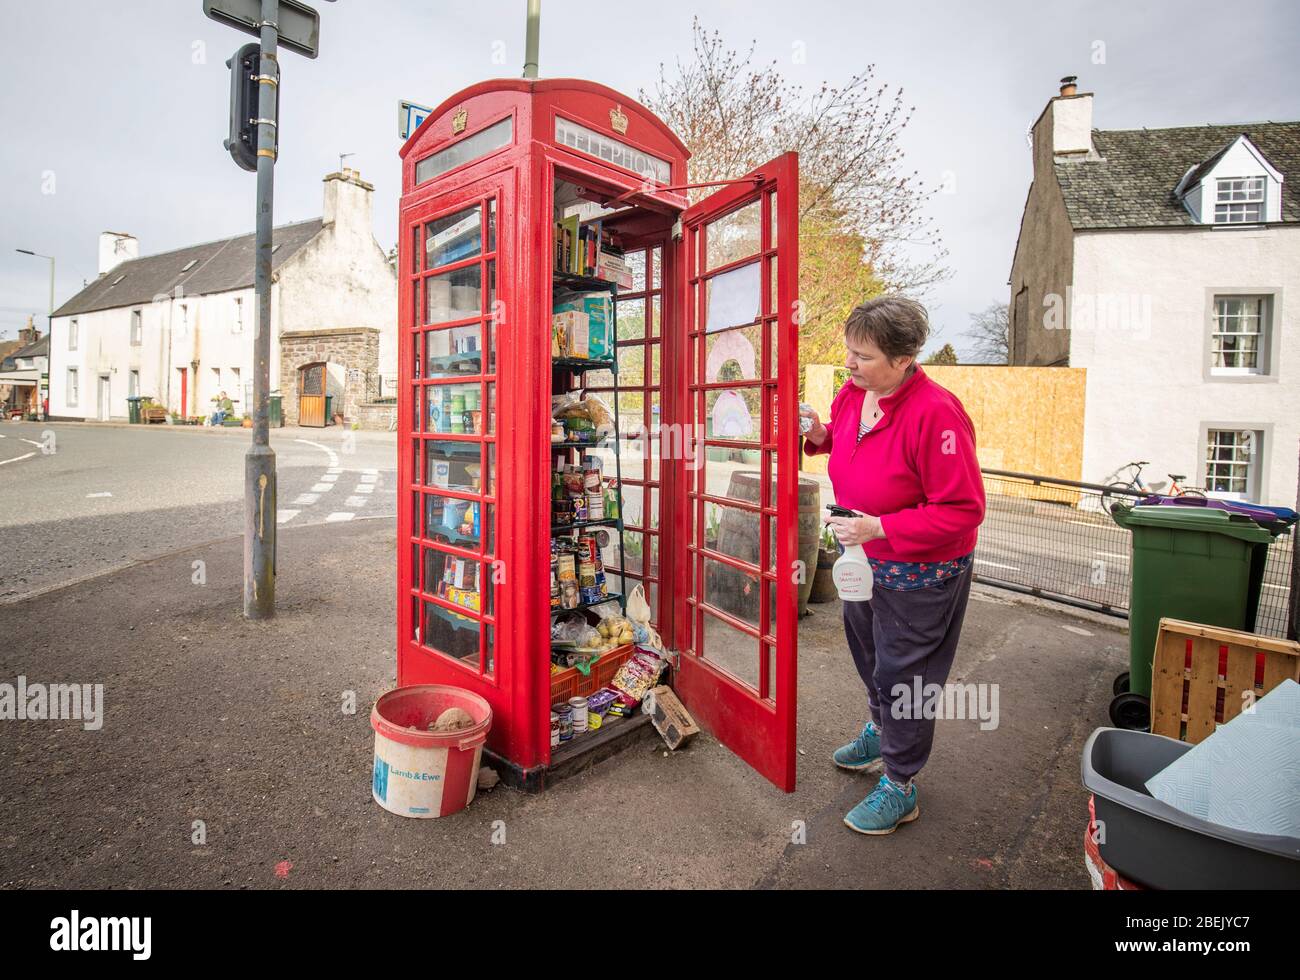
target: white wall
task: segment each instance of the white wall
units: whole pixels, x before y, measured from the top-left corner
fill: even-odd
[[[253,288],[203,296],[161,297],[140,307],[143,318],[142,345],[130,346],[131,307],[80,314],[78,351],[68,351],[68,317],[55,318],[52,328],[51,414],[57,417],[96,419],[98,375],[108,373],[111,387],[110,418],[126,419],[130,370],[140,370],[140,393],[186,415],[211,415],[213,398],[224,387],[241,413],[252,409],[244,400],[253,378],[253,352],[256,312]],[[347,327],[371,327],[380,330],[379,372],[396,374],[397,346],[397,278],[372,233],[371,190],[351,171],[347,180],[336,174],[325,180],[323,230],[277,270],[272,291],[271,324],[276,338],[282,332]],[[79,368],[81,398],[76,406],[67,403],[67,368]],[[277,390],[280,367],[279,343],[271,343],[271,390]],[[190,368],[186,406],[182,406],[177,368]],[[234,332],[236,296],[242,300],[243,332]],[[234,368],[239,370],[240,390],[235,391]],[[290,390],[297,379],[284,379]],[[221,369],[219,381],[212,368]]]
[[[1053,153],[1060,154],[1086,153],[1092,149],[1091,135],[1093,112],[1093,95],[1084,93],[1076,96],[1056,98],[1051,101],[1053,118],[1052,135]]]
[[[126,419],[130,371],[140,372],[140,393],[182,414],[210,414],[213,408],[211,400],[223,387],[237,403],[236,410],[244,411],[244,384],[252,381],[255,300],[252,288],[207,296],[166,297],[143,305],[56,318],[52,327],[51,415],[92,420],[98,417],[98,376],[108,373],[110,388],[110,419]],[[67,368],[79,370],[80,394],[78,405],[68,405]],[[142,311],[141,345],[130,345],[131,310]],[[189,369],[187,404],[182,406],[178,368]],[[74,319],[78,322],[78,350],[68,350],[69,323]],[[236,298],[242,299],[242,330],[236,330]],[[272,378],[277,370],[278,345],[273,344]],[[213,376],[213,367],[221,370],[220,380]],[[235,377],[236,368],[240,377],[237,391]]]
[[[284,302],[277,323],[281,332],[357,327],[379,329],[379,373],[393,375],[397,369],[397,280],[387,257],[374,238],[371,209],[372,192],[367,185],[333,176],[325,180],[324,223],[321,233],[284,264],[277,273]],[[296,379],[282,379],[282,386],[292,386]],[[272,378],[278,377],[278,366]]]
[[[1300,438],[1300,226],[1267,229],[1094,232],[1079,232],[1075,240],[1070,366],[1087,368],[1087,387],[1083,479],[1095,482],[1130,460],[1150,460],[1144,480],[1167,480],[1167,473],[1187,474],[1193,486],[1205,482],[1200,430],[1205,422],[1239,423],[1244,428],[1273,427],[1262,449],[1264,476],[1260,502],[1295,507],[1297,487],[1297,449]],[[1223,381],[1206,378],[1207,290],[1242,291],[1281,289],[1275,313],[1277,380]],[[1100,296],[1109,296],[1127,312],[1103,326],[1079,312]]]

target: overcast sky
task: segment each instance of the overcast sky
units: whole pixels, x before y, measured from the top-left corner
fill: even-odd
[[[660,0],[650,3],[543,0],[540,64],[542,77],[588,77],[631,95],[653,84],[659,64],[689,53],[693,14],[738,47],[755,40],[759,59],[777,60],[791,81],[841,83],[869,63],[917,109],[903,142],[909,164],[933,185],[952,174],[956,192],[935,197],[929,209],[950,251],[951,278],[926,297],[941,338],[962,349],[968,316],[995,301],[1004,301],[1018,224],[1031,173],[1026,131],[1067,73],[1079,75],[1081,91],[1095,92],[1095,128],[1113,129],[1300,119],[1300,5],[1293,1],[1154,3],[1040,0],[900,2]],[[12,337],[28,312],[45,313],[49,263],[14,252],[21,247],[57,257],[56,306],[96,275],[98,232],[108,229],[133,233],[145,255],[253,230],[254,176],[237,169],[223,150],[228,92],[227,58],[247,37],[204,18],[201,0],[0,0],[8,27],[0,39],[0,176],[4,189],[0,242],[0,336]],[[482,78],[521,74],[525,0],[344,0],[316,3],[322,12],[321,53],[316,61],[285,54],[280,155],[277,171],[276,224],[321,214],[321,177],[338,167],[340,152],[375,185],[375,235],[386,249],[395,243],[399,186],[397,103],[401,97],[433,105]]]

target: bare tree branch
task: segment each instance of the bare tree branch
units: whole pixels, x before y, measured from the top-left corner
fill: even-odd
[[[970,359],[973,363],[1008,364],[1009,341],[1008,322],[1008,304],[1001,302],[994,302],[981,312],[971,315],[968,333],[973,339]]]

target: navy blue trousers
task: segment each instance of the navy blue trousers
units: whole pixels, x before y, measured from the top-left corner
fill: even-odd
[[[914,694],[929,684],[945,685],[953,663],[966,610],[973,573],[973,561],[964,572],[930,587],[910,591],[888,590],[876,586],[869,602],[842,602],[846,636],[853,659],[867,690],[871,717],[881,732],[881,752],[887,776],[898,783],[914,778],[928,760],[933,742],[935,719],[926,717]]]

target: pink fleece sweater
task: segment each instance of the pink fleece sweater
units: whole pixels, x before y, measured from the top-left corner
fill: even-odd
[[[835,396],[827,423],[828,439],[819,447],[804,439],[804,452],[810,455],[829,453],[828,471],[838,505],[880,518],[886,537],[864,544],[865,553],[872,558],[913,562],[950,560],[972,552],[985,511],[984,485],[976,456],[974,428],[958,398],[929,378],[920,367],[893,394],[880,400],[881,418],[859,444],[857,435],[865,393],[851,381]]]

